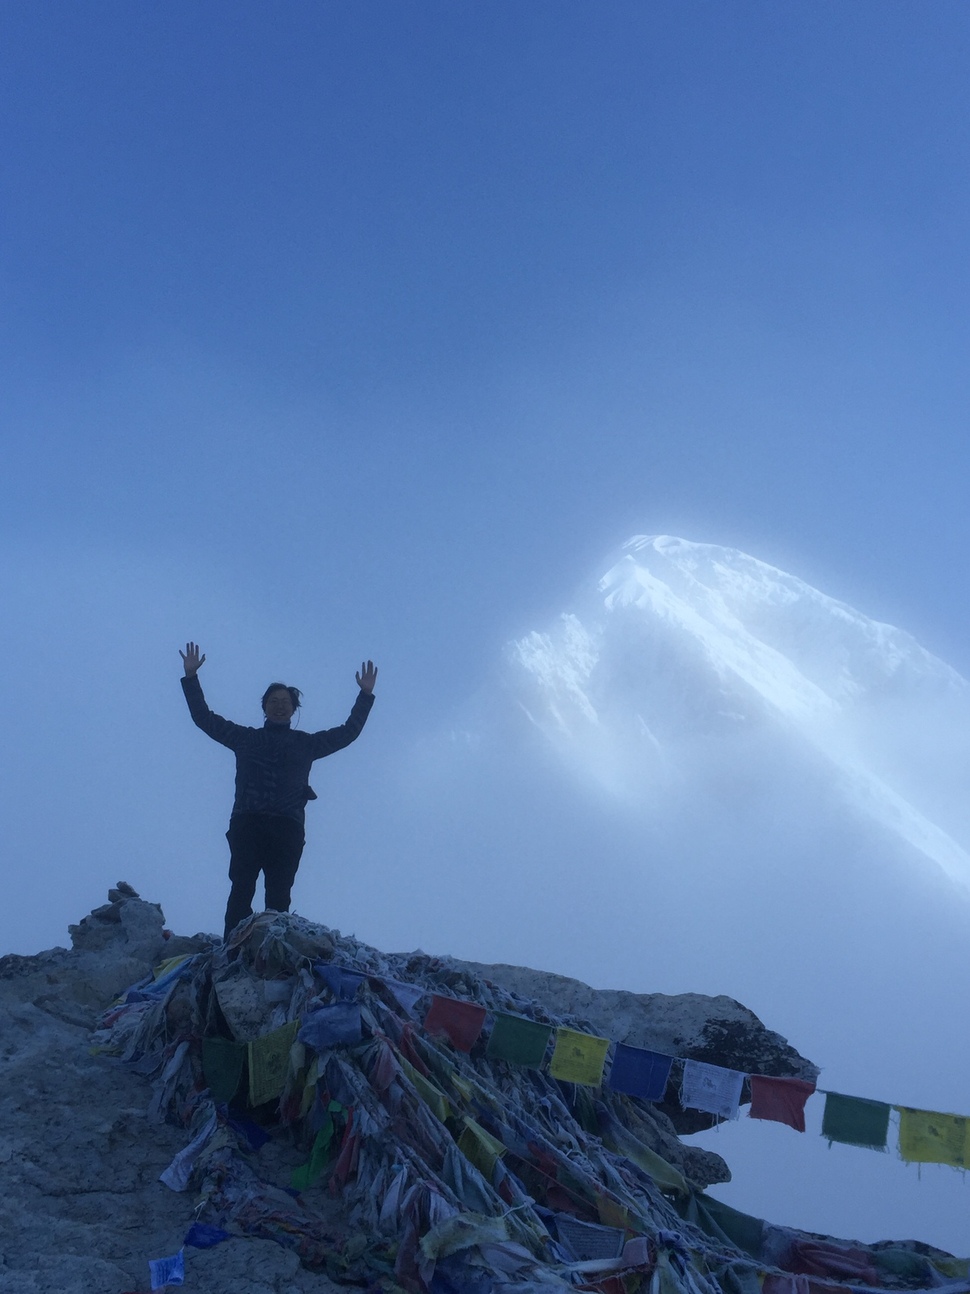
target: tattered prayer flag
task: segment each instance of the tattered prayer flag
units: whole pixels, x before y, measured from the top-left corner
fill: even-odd
[[[781,1122],[801,1132],[805,1131],[804,1109],[808,1098],[815,1092],[815,1082],[793,1078],[753,1075],[750,1077],[751,1091],[751,1103],[749,1116],[753,1118]]]
[[[193,1222],[189,1228],[184,1238],[184,1244],[199,1248],[210,1248],[221,1242],[230,1238],[230,1233],[221,1228],[201,1223]]]
[[[432,1035],[446,1036],[457,1050],[468,1054],[478,1038],[484,1023],[486,1011],[482,1006],[433,994],[432,1002],[424,1021],[424,1030]]]
[[[688,1059],[684,1063],[681,1091],[681,1103],[683,1107],[705,1111],[725,1120],[733,1119],[737,1116],[745,1074],[737,1071]]]
[[[335,1130],[333,1115],[344,1108],[339,1102],[331,1100],[325,1113],[323,1121],[316,1135],[308,1162],[295,1168],[291,1175],[291,1186],[294,1190],[301,1191],[313,1186],[319,1179],[323,1172],[330,1154]]]
[[[402,1009],[409,1014],[413,1014],[414,1008],[419,1000],[426,995],[427,990],[419,985],[410,984],[395,980],[385,979],[384,983]]]
[[[606,1055],[611,1040],[581,1033],[562,1027],[556,1030],[556,1043],[549,1067],[550,1076],[560,1080],[594,1087],[601,1085]]]
[[[970,1167],[970,1125],[965,1117],[897,1106],[900,1115],[899,1142],[900,1155],[906,1162],[939,1163],[961,1168]]]
[[[624,1249],[625,1230],[583,1221],[562,1212],[555,1217],[556,1234],[574,1262],[617,1259]]]
[[[553,1027],[519,1016],[496,1012],[492,1030],[485,1053],[489,1058],[503,1060],[516,1064],[538,1068],[544,1057]]]
[[[421,1098],[442,1124],[451,1116],[451,1107],[445,1094],[436,1085],[423,1075],[401,1055],[399,1062],[403,1071],[418,1092]]]
[[[249,1102],[253,1107],[279,1097],[283,1090],[288,1073],[290,1051],[299,1027],[298,1021],[293,1021],[248,1044],[249,1062]]]
[[[831,1141],[884,1151],[887,1142],[890,1108],[888,1104],[863,1098],[852,1097],[829,1091],[826,1096],[821,1135]]]
[[[204,1076],[214,1102],[223,1103],[231,1101],[237,1092],[241,1080],[246,1057],[246,1046],[225,1038],[212,1037],[203,1039],[202,1058]]]
[[[662,1101],[672,1065],[672,1058],[663,1054],[621,1043],[617,1043],[607,1085],[612,1090],[647,1101]]]
[[[175,1192],[187,1190],[195,1162],[200,1152],[217,1128],[217,1115],[215,1109],[194,1139],[177,1154],[171,1163],[160,1175],[159,1180]]]
[[[161,1289],[168,1285],[184,1285],[184,1249],[180,1249],[177,1254],[169,1257],[149,1261],[151,1285],[152,1291]]]
[[[319,1053],[336,1046],[356,1044],[361,1041],[361,1010],[358,1002],[340,1001],[320,1008],[304,1018],[297,1040],[311,1047]]]
[[[367,978],[365,974],[331,963],[318,961],[313,964],[314,973],[327,987],[335,997],[348,1002],[354,998],[361,983]]]
[[[466,1157],[479,1171],[487,1181],[491,1181],[496,1162],[507,1152],[504,1144],[489,1133],[471,1118],[466,1116],[464,1120],[464,1129],[457,1143],[459,1148]]]

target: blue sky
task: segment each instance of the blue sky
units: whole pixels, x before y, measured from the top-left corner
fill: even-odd
[[[177,647],[194,637],[210,655],[202,679],[214,707],[245,723],[269,678],[283,677],[307,692],[306,727],[343,719],[362,655],[379,661],[379,710],[362,743],[325,777],[331,804],[313,829],[345,859],[333,924],[384,933],[352,887],[355,813],[380,820],[382,779],[489,678],[506,639],[546,622],[611,548],[634,532],[664,532],[740,547],[911,633],[965,674],[970,673],[965,567],[968,374],[968,10],[962,2],[597,2],[139,3],[8,4],[0,16],[3,83],[0,396],[5,466],[0,532],[5,708],[15,736],[3,798],[18,900],[0,920],[3,952],[50,946],[123,875],[161,903],[178,929],[218,927],[231,771],[181,712]],[[431,909],[411,940],[461,953],[445,907]],[[406,869],[408,842],[387,839],[387,851]]]

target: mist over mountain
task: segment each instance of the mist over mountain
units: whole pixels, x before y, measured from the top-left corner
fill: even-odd
[[[397,807],[411,867],[394,882],[402,896],[399,918],[420,931],[421,911],[447,904],[451,949],[464,956],[542,966],[601,987],[645,991],[726,993],[744,1002],[822,1065],[821,1087],[920,1107],[970,1114],[965,1075],[970,1059],[965,1017],[970,824],[965,786],[970,754],[970,698],[966,681],[902,630],[875,621],[785,573],[736,550],[666,537],[635,537],[588,579],[558,617],[511,642],[490,686],[455,712],[448,731],[416,744]],[[729,1154],[735,1178],[722,1197],[742,1208],[780,1211],[789,1224],[872,1237],[899,1229],[958,1247],[967,1231],[970,1193],[958,1173],[907,1169],[891,1157],[826,1147],[820,1137],[785,1138],[743,1122],[706,1137]]]

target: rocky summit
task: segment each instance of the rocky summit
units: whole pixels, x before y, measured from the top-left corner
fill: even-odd
[[[72,948],[0,958],[2,1121],[0,1125],[0,1294],[132,1294],[180,1285],[203,1294],[298,1294],[348,1288],[452,1294],[507,1294],[569,1289],[686,1294],[791,1294],[863,1284],[876,1288],[968,1290],[967,1264],[912,1240],[865,1246],[776,1227],[727,1207],[704,1189],[731,1176],[722,1158],[680,1141],[714,1116],[679,1104],[677,1078],[683,1061],[812,1082],[817,1069],[741,1005],[726,997],[647,995],[597,990],[561,976],[415,953],[387,954],[298,916],[268,912],[252,917],[225,944],[211,936],[178,937],[165,929],[162,910],[122,883],[71,932]],[[678,1058],[656,1101],[637,1099],[596,1080],[609,1041]]]

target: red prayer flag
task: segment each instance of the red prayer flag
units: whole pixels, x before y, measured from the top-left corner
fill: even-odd
[[[752,1118],[782,1122],[800,1132],[805,1132],[804,1107],[809,1096],[816,1091],[814,1082],[799,1079],[750,1075],[751,1105],[749,1114]]]
[[[446,1036],[457,1050],[468,1053],[480,1035],[485,1020],[486,1010],[483,1006],[435,995],[424,1021],[424,1028],[428,1033]]]

